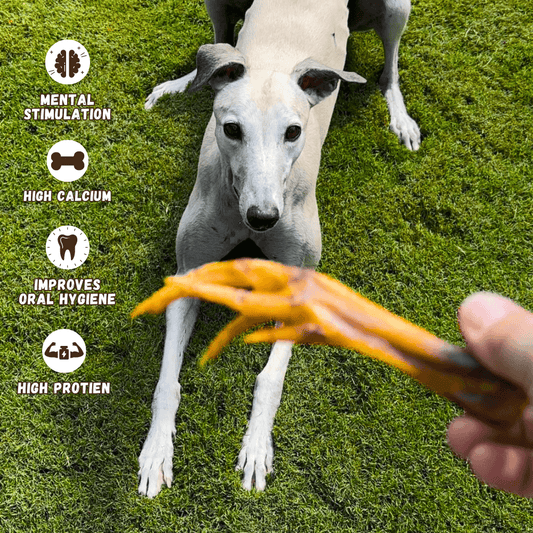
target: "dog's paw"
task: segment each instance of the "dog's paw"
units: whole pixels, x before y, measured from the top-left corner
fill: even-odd
[[[416,122],[406,113],[402,113],[395,116],[396,117],[391,117],[390,130],[399,138],[400,142],[410,150],[415,151],[419,148],[421,140],[421,136],[419,128]]]
[[[253,432],[251,426],[243,439],[242,447],[239,455],[236,470],[243,470],[243,478],[242,485],[245,490],[251,490],[253,486],[259,491],[263,491],[266,486],[266,475],[272,472],[273,466],[273,446],[272,437],[270,431],[262,429],[257,429]]]
[[[170,487],[173,479],[172,468],[173,449],[172,432],[154,431],[151,428],[139,458],[139,464],[140,468],[138,473],[139,479],[139,485],[138,490],[139,494],[152,498],[158,494],[165,483],[167,487]]]
[[[146,99],[144,109],[151,109],[156,103],[159,98],[165,94],[171,94],[184,92],[189,84],[196,76],[196,69],[194,71],[178,79],[165,82],[155,87],[150,95]]]

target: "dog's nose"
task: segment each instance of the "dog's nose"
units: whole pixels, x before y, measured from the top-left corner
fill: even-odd
[[[262,211],[256,206],[251,206],[247,211],[247,219],[248,223],[253,230],[258,231],[265,231],[271,228],[276,224],[279,219],[279,211],[276,206],[267,211]]]

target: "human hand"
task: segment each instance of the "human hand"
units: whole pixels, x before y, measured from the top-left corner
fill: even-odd
[[[489,486],[527,497],[533,497],[533,315],[509,299],[490,293],[476,293],[465,299],[458,312],[459,324],[469,352],[473,354],[479,362],[493,373],[522,388],[528,396],[530,403],[523,411],[520,419],[507,429],[494,429],[468,414],[454,419],[448,429],[448,444],[461,457],[468,460],[475,475]]]

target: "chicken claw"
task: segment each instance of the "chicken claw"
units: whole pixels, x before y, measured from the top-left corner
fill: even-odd
[[[485,422],[500,427],[512,424],[521,414],[528,402],[525,392],[491,373],[463,348],[454,346],[368,300],[332,278],[314,271],[263,260],[242,259],[208,264],[183,276],[165,278],[165,286],[135,308],[132,318],[144,313],[161,313],[172,300],[183,297],[193,297],[224,305],[240,314],[217,335],[200,361],[200,365],[217,356],[232,338],[255,326],[274,320],[281,323],[281,327],[260,329],[244,337],[246,342],[274,342],[280,340],[312,344],[326,344],[353,349],[394,366],[413,377],[439,394],[454,401]]]

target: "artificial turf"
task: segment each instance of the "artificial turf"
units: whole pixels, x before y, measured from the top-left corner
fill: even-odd
[[[235,341],[205,372],[197,368],[198,356],[232,315],[228,310],[204,303],[181,373],[182,401],[177,413],[173,485],[151,501],[137,495],[137,458],[150,424],[150,406],[162,356],[164,317],[129,320],[128,313],[175,271],[174,243],[177,226],[194,183],[201,139],[213,105],[209,90],[163,98],[151,112],[143,110],[144,99],[157,84],[192,71],[197,47],[214,39],[210,23],[201,0],[64,1],[60,2],[4,0],[0,6],[0,225],[2,229],[0,335],[0,528],[4,533],[225,531],[238,532],[533,532],[533,502],[484,486],[445,444],[446,426],[461,410],[395,370],[352,352],[325,347],[296,347],[287,375],[282,403],[275,422],[275,470],[264,493],[244,492],[234,468],[250,408],[255,377],[267,360],[268,348]],[[373,32],[351,36],[346,67],[369,79],[363,87],[343,85],[323,152],[317,194],[323,234],[323,254],[319,268],[380,304],[452,342],[461,343],[456,321],[456,307],[472,291],[489,290],[504,294],[533,310],[532,279],[533,2],[524,1],[415,0],[400,52],[401,85],[410,114],[419,124],[424,138],[419,152],[409,153],[388,130],[388,111],[377,84],[384,59],[380,41]],[[104,292],[117,293],[115,307],[21,306],[18,294],[30,292],[35,278],[99,278]],[[40,93],[90,93],[97,106],[112,108],[111,122],[24,121],[24,109],[38,107]],[[62,38],[81,42],[91,54],[91,71],[79,84],[68,87],[52,81],[43,65],[47,49]],[[60,327],[74,329],[86,340],[88,356],[83,366],[73,374],[57,375],[44,364],[40,349],[47,335]],[[74,271],[60,271],[47,260],[43,246],[50,231],[66,223],[83,229],[92,248],[86,264]],[[52,179],[46,167],[46,153],[61,139],[77,140],[89,151],[90,165],[83,179],[68,185]],[[110,381],[111,395],[17,395],[17,382]],[[23,190],[112,190],[109,204],[23,203]]]

